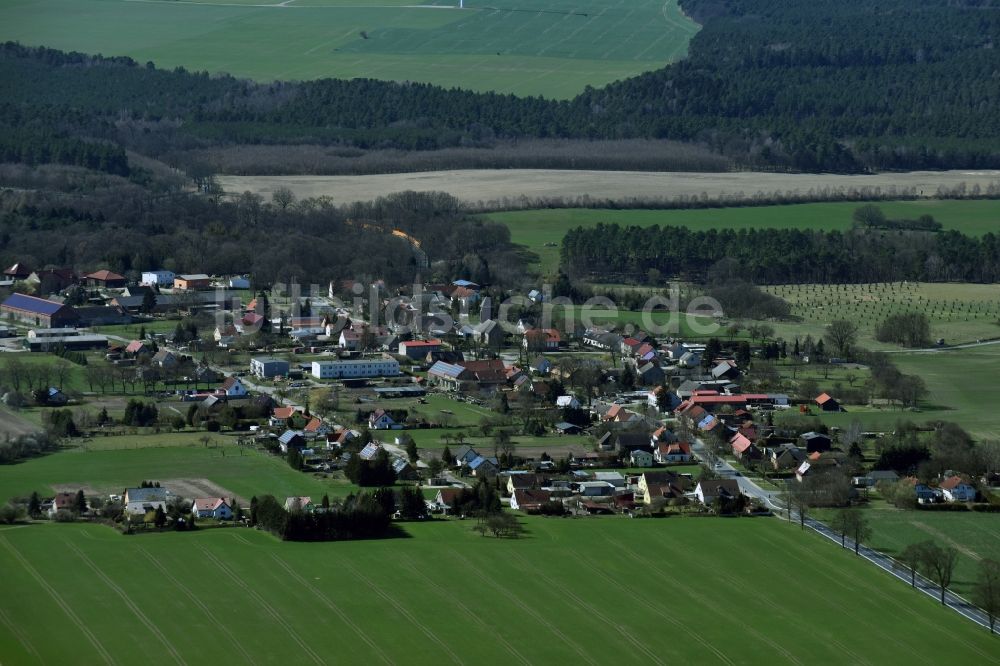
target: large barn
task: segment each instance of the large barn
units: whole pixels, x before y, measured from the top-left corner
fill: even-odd
[[[43,328],[61,328],[74,326],[80,318],[73,307],[52,301],[23,294],[14,293],[0,305],[0,313],[4,318]]]

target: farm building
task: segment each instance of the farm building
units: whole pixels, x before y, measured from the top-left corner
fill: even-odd
[[[144,271],[141,275],[141,283],[145,285],[160,286],[172,286],[175,277],[175,273],[168,270],[159,270],[155,271]]]
[[[175,276],[173,283],[173,289],[187,291],[193,290],[208,289],[211,287],[211,278],[205,274],[187,274]]]
[[[74,351],[81,351],[95,349],[106,349],[108,345],[108,338],[102,335],[92,334],[85,334],[76,329],[55,328],[51,329],[34,329],[29,331],[23,344],[30,352],[44,352],[56,349],[64,349]]]
[[[13,294],[0,305],[0,313],[7,319],[45,328],[62,328],[75,325],[79,319],[78,315],[73,307],[52,301],[23,294]]]
[[[843,411],[838,401],[826,393],[824,393],[815,398],[815,402],[822,411],[831,412],[838,412]]]

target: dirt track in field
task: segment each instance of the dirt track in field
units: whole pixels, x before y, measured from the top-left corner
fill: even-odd
[[[889,173],[871,175],[793,174],[758,172],[710,173],[678,172],[643,172],[511,169],[507,170],[472,170],[350,176],[219,176],[218,180],[228,194],[238,194],[248,190],[269,198],[277,187],[289,187],[299,199],[327,195],[337,203],[371,200],[391,193],[405,191],[443,191],[469,203],[487,202],[524,197],[535,199],[560,197],[569,199],[587,195],[594,199],[627,200],[699,196],[703,194],[712,199],[724,196],[797,192],[802,195],[825,188],[842,189],[880,188],[883,192],[892,188],[915,188],[917,196],[933,197],[940,187],[950,188],[964,183],[970,188],[977,183],[984,190],[988,185],[1000,182],[1000,171],[974,171],[966,170]]]
[[[5,407],[0,407],[0,436],[5,436],[15,437],[40,431],[41,429],[38,425],[28,420]]]

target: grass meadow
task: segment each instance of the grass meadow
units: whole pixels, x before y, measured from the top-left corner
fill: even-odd
[[[877,501],[864,513],[872,529],[872,536],[867,545],[893,556],[898,556],[908,545],[929,539],[958,550],[959,556],[954,577],[953,590],[968,597],[971,593],[977,574],[979,561],[989,557],[996,558],[1000,552],[1000,515],[974,512],[965,513],[901,510]],[[816,518],[829,520],[835,512],[828,510],[816,510]]]
[[[130,56],[140,62],[152,61],[161,67],[220,72],[261,80],[304,80],[327,77],[417,81],[452,87],[559,98],[570,98],[588,85],[599,86],[660,67],[687,54],[687,43],[699,27],[681,12],[675,0],[619,0],[613,4],[596,0],[546,0],[529,4],[512,0],[466,1],[460,10],[457,0],[430,0],[422,4],[404,0],[238,0],[234,2],[145,0],[11,0],[0,5],[0,39],[83,52]]]
[[[370,542],[283,543],[257,531],[236,528],[123,537],[104,527],[84,525],[39,525],[0,529],[0,565],[4,569],[0,651],[10,663],[338,663],[609,663],[625,661],[714,664],[933,663],[946,659],[979,664],[1000,663],[995,637],[818,537],[776,520],[673,519],[635,520],[611,517],[592,519],[525,519],[526,536],[517,540],[486,539],[472,532],[470,521],[440,521],[405,525],[406,538]]]
[[[553,209],[518,211],[487,214],[489,219],[506,224],[510,229],[513,242],[523,245],[539,257],[538,268],[544,274],[552,273],[558,267],[560,242],[568,229],[614,223],[624,226],[687,226],[694,229],[795,228],[833,230],[846,230],[852,227],[851,213],[861,204],[854,202],[836,202],[769,206],[675,210],[607,209]],[[946,228],[977,236],[1000,229],[1000,200],[917,200],[910,201],[878,202],[878,206],[891,218],[915,218],[925,214],[933,215]]]
[[[322,478],[292,470],[283,459],[249,448],[242,448],[226,442],[226,437],[214,436],[212,443],[206,446],[198,441],[202,432],[139,437],[95,438],[88,443],[12,465],[0,466],[0,502],[12,497],[26,497],[34,490],[45,496],[54,494],[54,486],[66,486],[105,496],[111,493],[120,493],[124,487],[138,485],[142,480],[205,479],[234,495],[248,500],[253,495],[272,494],[278,497],[301,495],[321,497],[325,493],[333,496],[349,494],[355,487],[341,478]]]

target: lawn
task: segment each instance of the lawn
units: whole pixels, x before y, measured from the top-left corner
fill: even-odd
[[[879,503],[878,507],[866,509],[865,514],[872,528],[872,537],[868,545],[890,555],[897,556],[910,544],[931,539],[941,544],[955,548],[959,554],[953,585],[957,593],[968,596],[976,579],[979,560],[987,557],[1000,558],[1000,514],[970,512],[966,513],[901,510]],[[833,511],[818,511],[816,518],[829,520]]]
[[[993,404],[996,369],[1000,363],[1000,344],[940,352],[919,352],[893,354],[892,359],[902,372],[919,375],[926,383],[928,394],[917,411],[889,408],[846,406],[847,411],[840,413],[820,413],[814,410],[814,415],[828,425],[844,427],[855,420],[862,422],[866,430],[877,431],[893,430],[897,421],[906,420],[918,423],[940,420],[956,422],[977,438],[995,438],[1000,428],[1000,415]],[[816,378],[822,390],[831,390],[835,381]],[[796,411],[777,412],[777,419],[798,416]],[[864,372],[857,372],[862,379]]]
[[[281,543],[262,533],[237,529],[127,537],[98,526],[52,525],[0,530],[0,565],[5,570],[0,650],[11,663],[85,663],[135,661],[146,663],[498,663],[613,663],[640,660],[653,663],[891,663],[960,660],[972,663],[1000,663],[996,638],[843,551],[779,521],[694,519],[632,520],[614,519],[527,519],[525,539],[504,541],[476,536],[467,520],[406,525],[410,539],[317,544]],[[751,618],[744,622],[719,621],[728,617]]]
[[[561,241],[567,230],[578,227],[593,227],[600,223],[615,223],[625,226],[685,226],[704,229],[787,228],[846,230],[852,226],[851,213],[861,204],[854,202],[839,202],[772,206],[678,210],[602,209],[553,209],[490,213],[487,218],[506,224],[510,229],[513,242],[523,245],[539,256],[539,268],[544,275],[553,272],[558,266]],[[889,218],[916,218],[924,214],[931,214],[947,229],[955,229],[974,236],[996,231],[1000,222],[1000,200],[919,200],[909,201],[881,202],[877,204]]]
[[[0,502],[14,496],[26,496],[33,491],[52,496],[54,484],[87,487],[102,495],[120,491],[145,479],[205,479],[245,499],[262,494],[272,494],[279,497],[294,495],[345,495],[354,488],[342,479],[323,479],[292,470],[283,459],[251,449],[242,449],[232,444],[221,444],[229,438],[214,436],[214,444],[206,447],[198,441],[202,433],[192,433],[185,444],[183,435],[160,436],[144,443],[143,437],[94,439],[93,446],[72,448],[13,465],[0,466]],[[130,439],[135,442],[136,448],[128,448]],[[114,439],[119,446],[111,446]]]
[[[548,0],[526,4],[511,0],[467,1],[460,10],[457,2],[441,0],[416,3],[405,0],[288,0],[281,2],[144,1],[102,0],[11,0],[0,5],[0,39],[83,52],[130,56],[140,62],[153,61],[160,67],[223,72],[259,80],[303,80],[326,77],[345,78],[359,77],[432,83],[444,86],[568,99],[589,85],[598,86],[661,67],[686,55],[688,42],[699,27],[681,12],[675,0],[633,0],[611,4],[597,0]]]

